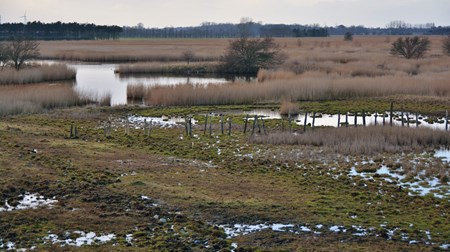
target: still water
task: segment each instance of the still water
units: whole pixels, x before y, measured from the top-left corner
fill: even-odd
[[[113,73],[117,66],[116,64],[95,64],[73,63],[68,63],[67,65],[77,70],[76,79],[76,83],[74,87],[76,91],[96,100],[98,100],[105,96],[110,95],[111,97],[111,105],[118,105],[127,104],[127,85],[141,83],[147,86],[161,85],[192,84],[201,84],[205,85],[210,84],[221,84],[228,83],[232,81],[223,77],[176,77],[147,75],[135,75],[123,76]]]

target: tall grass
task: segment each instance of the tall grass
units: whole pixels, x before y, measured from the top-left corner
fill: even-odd
[[[82,96],[73,90],[72,86],[67,84],[31,84],[29,85],[16,85],[0,86],[0,116],[25,113],[35,113],[44,111],[50,109],[84,105],[90,103],[89,99]]]
[[[10,68],[6,68],[0,71],[0,84],[23,84],[45,82],[66,80],[70,80],[75,79],[76,75],[76,71],[73,69],[68,67],[67,65],[61,64],[48,65],[44,64],[37,67],[32,67],[23,69],[19,71]]]
[[[130,100],[141,100],[144,98],[147,88],[143,83],[139,83],[137,84],[128,84],[127,87],[127,99]]]
[[[450,72],[438,73],[431,75],[407,76],[355,77],[340,77],[336,75],[325,75],[315,72],[310,73],[301,75],[298,79],[247,83],[234,83],[223,85],[198,85],[186,84],[171,86],[156,86],[149,89],[146,96],[146,102],[150,105],[206,105],[229,104],[246,104],[258,102],[279,101],[283,99],[298,100],[324,100],[343,99],[361,97],[378,97],[392,95],[418,95],[450,97],[450,86],[448,81],[450,77]]]
[[[371,126],[370,127],[350,128],[315,129],[302,134],[295,135],[291,133],[273,133],[266,136],[258,136],[251,139],[252,143],[280,145],[307,145],[323,147],[335,152],[347,155],[351,155],[389,153],[397,153],[415,151],[421,152],[430,148],[438,148],[443,145],[450,146],[450,135],[448,132],[424,128],[409,128],[395,127]]]
[[[216,73],[218,68],[217,67],[217,63],[189,63],[191,64],[181,63],[161,64],[149,63],[145,64],[142,63],[138,64],[124,64],[120,66],[114,71],[121,74],[180,74],[184,75],[197,74]]]

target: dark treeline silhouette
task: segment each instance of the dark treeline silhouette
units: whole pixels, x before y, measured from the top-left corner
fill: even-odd
[[[408,24],[402,21],[392,21],[383,28],[373,28],[361,26],[350,26],[338,25],[333,27],[329,26],[322,27],[316,24],[312,25],[289,24],[266,24],[251,22],[235,24],[231,23],[219,23],[205,22],[198,26],[184,27],[147,28],[141,23],[136,26],[131,27],[107,26],[91,24],[67,23],[56,22],[54,23],[43,23],[34,21],[26,24],[20,23],[10,23],[0,24],[0,40],[6,40],[16,37],[24,37],[42,40],[85,40],[106,39],[133,38],[236,38],[241,36],[243,27],[245,28],[246,36],[255,37],[324,37],[332,35],[344,35],[348,33],[355,35],[444,35],[450,34],[450,26],[436,26],[432,23],[420,25],[414,25]]]
[[[123,29],[118,26],[110,26],[90,24],[68,23],[54,22],[56,23],[43,23],[34,21],[26,24],[20,23],[10,23],[0,24],[0,40],[8,40],[14,37],[26,37],[31,39],[44,40],[84,40],[107,39],[118,39]]]

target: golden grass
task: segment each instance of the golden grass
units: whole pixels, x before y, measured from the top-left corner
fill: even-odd
[[[200,63],[198,62],[189,64],[177,62],[168,64],[166,63],[145,63],[129,64],[125,64],[119,65],[115,72],[121,74],[179,74],[186,75],[195,74],[216,73],[218,64],[213,62],[205,63],[206,62]]]
[[[146,91],[147,87],[142,83],[137,83],[139,84],[128,84],[127,87],[127,99],[130,100],[141,100],[144,98]]]
[[[242,82],[223,85],[210,85],[204,86],[188,84],[169,86],[156,86],[149,89],[146,96],[146,102],[150,105],[207,105],[230,104],[246,104],[265,101],[280,101],[284,99],[294,100],[327,100],[363,97],[377,97],[395,95],[416,95],[450,97],[450,86],[448,81],[450,77],[450,72],[438,73],[431,75],[407,76],[408,75],[372,77],[340,77],[336,75],[323,75],[319,72],[311,72],[301,75],[298,79],[288,80],[278,80],[263,82],[246,83]]]
[[[218,59],[228,44],[228,40],[224,39],[151,39],[147,40],[88,41],[40,41],[41,58],[46,59],[72,60],[83,61],[106,62],[123,62],[146,61],[186,61],[183,52],[190,50],[195,54],[191,61],[213,61]]]
[[[81,96],[75,92],[70,84],[61,84],[41,84],[19,85],[0,86],[0,116],[15,114],[26,113],[35,113],[44,111],[48,109],[84,105],[90,102],[89,100]]]
[[[10,68],[6,68],[0,71],[0,84],[23,84],[45,82],[68,80],[75,79],[76,75],[76,71],[74,69],[70,68],[63,64],[59,64],[49,65],[45,64],[36,67],[32,67],[23,69],[19,71]]]
[[[438,148],[443,145],[447,146],[450,145],[450,136],[448,132],[424,128],[412,128],[373,126],[368,127],[350,128],[316,129],[304,133],[295,135],[291,133],[273,133],[266,136],[258,136],[251,139],[252,143],[280,145],[305,145],[320,146],[337,153],[348,155],[360,155],[362,154],[369,155],[381,153],[396,153],[416,151],[421,152],[430,148]]]

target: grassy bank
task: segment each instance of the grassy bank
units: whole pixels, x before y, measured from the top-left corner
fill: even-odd
[[[44,65],[26,68],[19,71],[10,68],[6,68],[0,71],[0,84],[23,84],[34,83],[47,82],[67,80],[74,80],[76,77],[76,71],[73,69],[66,66],[68,65],[60,64],[48,65],[44,64]]]
[[[114,72],[125,75],[130,74],[163,74],[186,75],[191,75],[212,74],[217,73],[217,63],[190,63],[192,64],[181,63],[161,64],[152,63],[148,64],[132,64],[120,65]]]

